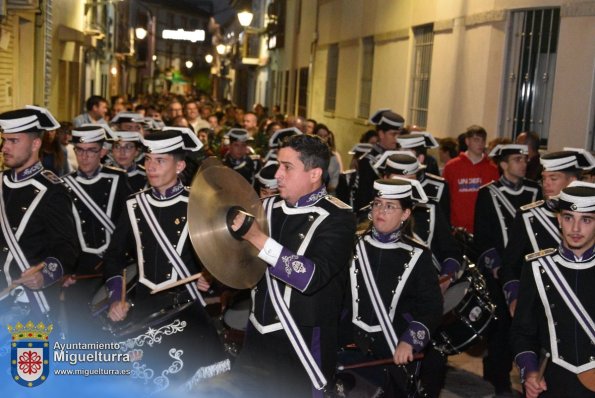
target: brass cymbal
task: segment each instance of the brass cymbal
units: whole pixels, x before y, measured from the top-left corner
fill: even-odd
[[[212,166],[223,166],[223,163],[217,157],[213,156],[210,156],[203,160],[199,169],[199,173]]]
[[[266,263],[258,258],[258,250],[247,241],[235,239],[229,231],[227,224],[227,215],[231,208],[238,207],[254,216],[261,229],[268,234],[268,226],[264,210],[257,194],[247,181],[238,173],[227,167],[212,165],[199,172],[194,178],[190,190],[188,209],[188,225],[190,238],[195,251],[206,268],[214,277],[226,285],[239,289],[252,288],[262,277],[267,267]]]

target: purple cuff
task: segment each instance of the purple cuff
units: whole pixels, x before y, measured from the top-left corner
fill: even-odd
[[[492,248],[487,250],[480,255],[478,259],[478,265],[483,268],[487,269],[492,270],[499,268],[502,264],[500,255],[495,248]]]
[[[44,260],[45,266],[41,271],[41,275],[43,276],[43,288],[47,287],[53,284],[63,277],[64,273],[63,267],[59,260],[53,257],[48,257]]]
[[[429,331],[425,325],[421,323],[416,321],[410,322],[407,330],[401,335],[400,339],[412,345],[414,352],[421,352],[430,340],[430,335]]]
[[[112,303],[120,300],[122,295],[123,280],[122,276],[118,275],[108,279],[106,282],[106,286],[108,291],[108,300],[110,307]]]
[[[302,256],[297,255],[288,250],[287,248],[283,247],[280,255],[275,264],[271,267],[269,267],[269,271],[272,275],[297,289],[302,292],[306,290],[311,280],[315,270],[315,266],[312,261]]]
[[[538,372],[538,359],[536,353],[532,351],[525,351],[517,354],[514,360],[520,371],[521,383],[524,383],[527,374],[531,372]]]
[[[503,291],[507,304],[510,305],[513,301],[517,299],[518,297],[520,282],[519,280],[511,280],[503,285]]]
[[[453,275],[457,273],[459,271],[460,267],[460,263],[456,260],[452,258],[446,258],[441,264],[441,269],[440,274],[443,275]]]

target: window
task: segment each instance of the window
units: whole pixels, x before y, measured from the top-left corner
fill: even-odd
[[[339,51],[338,44],[331,44],[328,50],[327,65],[326,87],[325,98],[325,105],[324,107],[325,111],[334,112],[336,104],[337,82],[338,71]]]
[[[427,127],[430,79],[430,75],[432,62],[433,40],[433,24],[430,24],[414,28],[414,60],[412,82],[412,88],[410,106],[411,124],[423,128]]]
[[[536,131],[540,137],[542,145],[547,145],[553,92],[555,66],[559,28],[560,12],[558,8],[517,11],[512,13],[508,32],[507,55],[507,63],[505,73],[505,86],[501,135],[510,136],[514,139],[518,133],[525,131]]]
[[[362,68],[360,78],[360,89],[359,104],[358,117],[367,119],[369,117],[370,111],[372,88],[373,67],[374,59],[374,40],[372,36],[363,38],[362,43]]]

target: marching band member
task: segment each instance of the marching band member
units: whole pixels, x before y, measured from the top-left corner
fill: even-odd
[[[95,329],[91,321],[87,305],[91,298],[91,294],[101,286],[102,262],[103,255],[109,245],[118,219],[124,208],[126,199],[132,192],[127,179],[126,173],[122,170],[102,165],[100,160],[108,152],[104,145],[113,133],[106,124],[87,124],[72,130],[72,140],[78,165],[77,170],[63,177],[64,182],[73,198],[72,213],[73,211],[81,253],[77,260],[74,272],[77,276],[98,275],[94,278],[84,279],[68,278],[65,282],[65,292],[70,324],[74,327],[72,331],[79,338]]]
[[[118,167],[126,171],[132,192],[137,192],[144,189],[146,185],[146,173],[144,167],[135,161],[141,152],[141,134],[135,131],[113,131],[114,141],[112,148],[112,157],[114,161],[114,166]]]
[[[354,339],[360,349],[372,359],[392,357],[395,364],[378,370],[386,374],[388,381],[386,396],[408,396],[406,374],[395,365],[406,365],[413,360],[413,354],[423,351],[430,340],[431,334],[439,324],[442,316],[442,297],[429,250],[409,237],[411,233],[411,219],[413,203],[417,201],[424,202],[428,200],[418,181],[399,178],[376,180],[374,187],[376,195],[372,202],[370,215],[371,227],[356,243],[356,255],[352,263],[350,275],[352,299],[352,320],[354,327]]]
[[[31,106],[21,109],[0,113],[0,124],[4,164],[10,168],[1,173],[0,196],[0,225],[2,232],[0,236],[0,289],[6,293],[0,299],[0,317],[7,322],[22,321],[24,315],[42,321],[56,307],[58,295],[53,286],[66,274],[72,272],[78,252],[74,220],[71,210],[72,202],[61,180],[52,172],[44,169],[39,159],[41,136],[44,132],[59,129],[59,124],[47,109]],[[8,293],[5,289],[15,283],[19,286]],[[19,318],[13,320],[10,315]]]
[[[358,163],[358,167],[355,197],[355,213],[359,212],[363,207],[367,206],[374,197],[373,184],[380,176],[373,166],[381,154],[388,150],[395,150],[397,145],[396,137],[403,132],[404,118],[400,115],[388,109],[380,109],[370,118],[370,122],[375,125],[378,133],[378,140],[367,154],[359,159]]]
[[[543,191],[545,199],[521,206],[510,232],[510,236],[515,236],[507,244],[503,256],[500,277],[510,314],[514,315],[518,294],[521,272],[525,255],[558,245],[561,239],[558,222],[555,211],[555,202],[552,198],[558,196],[562,190],[572,182],[578,180],[583,171],[595,169],[595,160],[591,154],[583,149],[573,149],[545,154],[540,159],[543,169],[542,173]]]
[[[412,153],[401,151],[386,151],[379,159],[374,166],[383,174],[384,178],[400,177],[419,181],[428,199],[425,203],[416,202],[412,208],[413,224],[413,237],[420,241],[431,249],[434,264],[438,272],[442,275],[450,275],[454,278],[455,274],[460,270],[462,259],[462,254],[455,240],[450,231],[450,226],[447,218],[443,211],[443,207],[438,203],[438,196],[432,197],[426,190],[428,186],[431,193],[436,194],[434,189],[437,185],[431,184],[424,186],[422,182],[428,179],[423,177],[425,166]]]
[[[203,275],[195,282],[189,282],[167,289],[177,281],[191,277],[201,271],[201,266],[191,246],[187,222],[189,190],[180,182],[179,175],[187,165],[184,160],[186,151],[198,151],[203,145],[189,128],[165,128],[160,132],[154,132],[141,140],[146,149],[145,166],[150,187],[132,196],[126,201],[125,210],[117,225],[112,241],[104,257],[106,285],[109,291],[109,319],[124,326],[115,333],[129,338],[126,348],[146,350],[141,361],[158,376],[174,362],[184,368],[172,376],[179,383],[188,383],[193,376],[199,374],[214,374],[229,368],[229,362],[224,360],[223,350],[211,320],[204,308],[206,304],[200,292],[208,290],[209,284]],[[134,306],[131,312],[129,302],[122,300],[124,283],[122,273],[126,265],[126,252],[136,254],[138,266],[138,282],[129,294],[133,301]],[[160,335],[161,343],[148,354],[143,342],[143,336],[149,336],[152,330],[168,330],[168,334]],[[125,331],[130,323],[138,325],[135,333]],[[152,290],[168,289],[152,294]]]
[[[296,135],[284,140],[278,152],[279,168],[275,174],[280,194],[263,200],[269,224],[269,237],[254,223],[247,222],[250,218],[241,213],[234,220],[234,229],[260,251],[259,255],[269,266],[263,278],[252,291],[252,308],[244,345],[235,365],[236,374],[246,396],[270,397],[287,396],[304,398],[310,396],[321,397],[334,375],[338,345],[338,327],[355,229],[351,208],[325,192],[323,177],[331,155],[328,147],[318,136]]]
[[[593,287],[595,283],[595,184],[576,181],[561,191],[558,204],[558,221],[561,228],[561,242],[556,248],[543,250],[526,256],[527,264],[523,265],[517,309],[512,324],[511,341],[516,363],[520,369],[522,382],[528,398],[543,397],[594,397],[593,373],[595,369],[595,321],[595,297]],[[551,354],[551,362],[546,365],[545,372],[541,378],[538,362],[542,349]],[[583,376],[591,374],[589,389],[579,381]]]
[[[475,206],[474,241],[479,256],[477,263],[484,274],[490,296],[496,306],[496,326],[487,336],[488,341],[487,354],[483,359],[484,377],[494,386],[496,395],[512,393],[511,389],[510,372],[512,368],[512,358],[509,346],[510,317],[497,275],[501,266],[504,249],[509,240],[516,239],[509,232],[519,208],[542,197],[541,189],[536,182],[525,179],[528,149],[526,145],[508,144],[496,146],[488,156],[495,160],[502,173],[500,178],[485,185],[480,188]]]

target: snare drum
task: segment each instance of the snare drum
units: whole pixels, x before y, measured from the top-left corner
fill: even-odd
[[[194,301],[173,305],[139,317],[134,317],[134,312],[129,314],[130,320],[112,324],[111,332],[119,343],[121,352],[130,354],[132,371],[131,377],[141,382],[147,389],[146,393],[154,393],[168,388],[172,391],[180,387],[188,389],[201,380],[228,371],[230,366],[211,320],[199,301]]]
[[[462,352],[476,342],[485,334],[495,318],[495,305],[491,302],[485,286],[485,282],[479,273],[469,272],[462,280],[449,288],[444,294],[443,318],[441,326],[437,329],[433,343],[437,349],[446,355],[454,355]]]
[[[251,301],[250,297],[235,302],[225,310],[222,316],[223,329],[222,334],[222,338],[225,351],[234,356],[237,356],[243,344],[245,333],[249,319]]]

